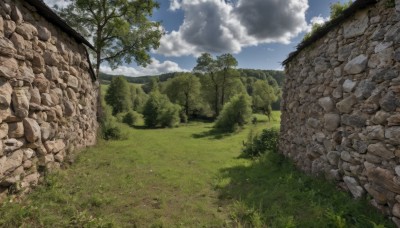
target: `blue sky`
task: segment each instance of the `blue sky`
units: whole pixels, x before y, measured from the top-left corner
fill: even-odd
[[[160,48],[151,52],[153,63],[146,68],[139,67],[135,64],[123,65],[116,69],[110,69],[106,64],[101,68],[104,72],[112,74],[122,74],[130,76],[136,76],[158,74],[177,71],[191,71],[196,63],[196,58],[203,52],[209,52],[215,55],[230,53],[234,54],[239,64],[238,68],[269,69],[282,69],[281,63],[302,39],[305,33],[309,30],[312,23],[321,22],[328,18],[330,5],[339,0],[158,0],[160,8],[155,10],[152,20],[161,21],[166,34],[161,40]],[[44,0],[50,5],[63,2],[59,0]]]

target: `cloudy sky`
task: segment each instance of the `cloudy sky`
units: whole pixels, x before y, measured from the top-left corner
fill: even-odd
[[[311,23],[316,23],[326,20],[329,14],[329,5],[339,0],[158,0],[160,8],[155,11],[152,20],[161,21],[166,34],[161,40],[160,48],[151,52],[153,63],[146,68],[136,66],[135,64],[125,65],[113,70],[106,65],[101,67],[104,72],[112,74],[121,74],[132,76],[151,75],[177,71],[191,71],[196,63],[196,59],[202,52],[209,52],[215,55],[232,52],[239,62],[239,68],[268,69],[276,70],[282,68],[281,63],[301,40],[305,33],[309,31]],[[65,0],[44,0],[50,5],[58,4],[63,5]]]

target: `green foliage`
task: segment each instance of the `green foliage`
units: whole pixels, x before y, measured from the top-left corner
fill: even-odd
[[[331,4],[330,9],[330,19],[332,20],[338,18],[341,14],[342,16],[343,11],[345,10],[353,4],[352,0],[347,1],[349,2],[342,3],[338,2],[333,4]]]
[[[251,130],[248,136],[247,142],[245,144],[244,142],[244,147],[242,150],[243,155],[247,157],[253,157],[258,156],[267,152],[277,152],[278,143],[279,137],[279,130],[275,128],[267,128],[269,129],[264,129],[260,135],[255,134],[253,130]]]
[[[281,91],[278,87],[274,87],[270,86],[267,82],[259,80],[254,83],[253,88],[253,107],[255,111],[259,111],[268,116],[269,120],[271,118],[272,110],[272,104],[277,101],[280,96]]]
[[[324,24],[315,23],[313,24],[312,25],[311,31],[305,34],[303,38],[303,42],[304,41],[308,39],[320,29],[322,28]]]
[[[95,51],[96,67],[98,73],[101,64],[106,62],[113,68],[124,63],[130,63],[134,60],[137,64],[145,66],[151,62],[150,54],[148,54],[149,50],[158,48],[162,33],[159,22],[155,22],[149,19],[151,16],[154,8],[158,8],[159,4],[152,0],[74,0],[65,8],[58,11],[61,17],[68,21],[70,25],[76,29],[88,39],[93,39]]]
[[[179,105],[175,105],[170,102],[167,96],[156,91],[151,93],[144,107],[143,115],[146,127],[155,127],[159,126],[166,127],[173,127],[178,125],[180,120],[179,114],[181,109],[180,109]]]
[[[132,111],[128,111],[130,112],[127,112],[124,116],[122,120],[122,122],[132,127],[133,127],[136,122],[137,124],[138,119],[140,118],[140,114],[136,113],[138,112]]]
[[[250,120],[252,112],[251,109],[251,98],[246,94],[241,94],[232,98],[230,102],[225,105],[221,113],[215,123],[215,128],[222,131],[228,131],[233,132],[239,127],[243,126]]]
[[[130,97],[133,111],[142,112],[144,105],[146,102],[148,96],[147,95],[140,86],[134,85],[130,85]]]
[[[121,140],[126,138],[126,137],[122,132],[117,123],[115,118],[112,114],[112,108],[106,104],[102,101],[102,115],[100,121],[100,137],[106,140]]]
[[[194,111],[199,109],[201,105],[201,96],[200,92],[201,84],[199,78],[190,73],[182,73],[177,76],[165,82],[165,87],[163,91],[173,103],[178,104],[184,109],[186,116],[190,116]]]
[[[121,77],[115,77],[111,82],[111,83],[106,93],[105,98],[106,103],[112,107],[112,113],[113,115],[130,110],[131,106],[131,102],[129,96],[130,91],[128,83],[125,78]]]

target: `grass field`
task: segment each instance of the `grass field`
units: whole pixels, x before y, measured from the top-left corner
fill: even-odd
[[[48,176],[45,183],[34,191],[23,203],[5,203],[0,208],[0,227],[267,227],[375,227],[376,223],[388,227],[393,226],[365,202],[352,200],[348,194],[336,190],[332,184],[319,180],[314,180],[296,171],[290,163],[277,154],[268,154],[259,159],[253,160],[239,158],[242,145],[250,130],[260,131],[265,127],[279,127],[279,113],[274,112],[275,121],[269,124],[263,116],[257,117],[260,122],[256,125],[250,125],[236,134],[216,134],[211,131],[212,123],[195,122],[172,129],[154,129],[132,128],[120,125],[129,139],[121,141],[100,141],[97,146],[82,152],[75,163],[66,170]]]

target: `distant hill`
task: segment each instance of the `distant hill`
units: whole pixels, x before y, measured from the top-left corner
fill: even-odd
[[[284,75],[283,71],[267,70],[245,69],[238,69],[239,72],[242,77],[252,77],[260,79],[267,79],[270,77],[274,78],[277,82],[280,87],[282,86],[284,79]],[[158,77],[161,82],[165,81],[171,78],[180,73],[181,72],[172,72],[174,73],[169,73],[158,75],[153,75],[136,77],[132,77],[124,76],[127,80],[129,83],[145,84],[150,81],[151,77]],[[107,84],[107,82],[111,81],[114,76],[115,78],[115,75],[111,75],[103,73],[100,73],[100,78],[103,83]]]

